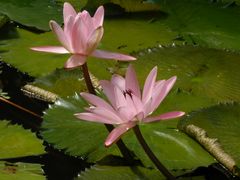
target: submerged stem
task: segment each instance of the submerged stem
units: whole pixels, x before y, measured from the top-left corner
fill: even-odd
[[[34,116],[41,119],[41,116],[23,107],[8,100],[2,97],[0,97],[0,101],[2,101],[15,107],[16,108],[17,108],[21,110]]]
[[[136,125],[133,129],[136,136],[138,140],[145,152],[151,160],[162,174],[169,180],[174,180],[176,179],[167,169],[157,158],[154,154],[150,148],[147,144],[140,130],[138,125]]]
[[[126,146],[122,140],[120,138],[117,143],[116,143],[120,151],[125,159],[128,160],[129,163],[132,164],[134,163],[134,159],[130,151]],[[89,73],[87,65],[87,63],[84,63],[82,66],[82,70],[84,78],[87,88],[89,92],[90,93],[96,95],[96,93],[93,86]],[[104,124],[108,131],[111,132],[114,128],[114,126],[109,124]]]

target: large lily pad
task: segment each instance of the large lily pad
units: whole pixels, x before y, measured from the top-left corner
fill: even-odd
[[[126,166],[104,166],[96,165],[88,169],[87,169],[82,173],[81,173],[77,179],[83,180],[87,180],[92,179],[90,180],[107,179],[111,179],[120,180],[125,179],[123,180],[146,179],[151,179],[162,180],[166,178],[159,172],[155,170],[152,170],[141,167],[133,166],[132,167]]]
[[[72,114],[83,111],[83,108],[88,106],[77,94],[72,98],[66,100],[61,100],[56,101],[55,105],[51,105],[44,115],[44,120],[42,126],[42,136],[48,143],[53,144],[55,148],[60,149],[66,149],[66,153],[75,156],[79,156],[85,158],[91,159],[91,155],[97,152],[97,156],[92,161],[101,159],[110,152],[115,155],[119,155],[119,151],[113,146],[112,148],[106,149],[103,144],[104,140],[107,135],[107,131],[102,124],[90,123],[84,121],[80,121],[76,119]],[[100,150],[103,154],[99,153]]]
[[[56,70],[52,73],[46,76],[42,77],[36,79],[32,84],[33,85],[38,87],[56,94],[61,97],[65,97],[71,95],[71,96],[75,94],[76,93],[87,91],[84,79],[83,78],[82,72],[80,68],[78,68],[76,69],[67,71],[67,70],[62,69],[58,69]]]
[[[99,5],[109,4],[111,3],[119,6],[125,10],[127,12],[131,12],[148,11],[156,11],[160,9],[160,5],[152,2],[146,2],[148,1],[143,2],[142,0],[130,0],[126,1],[118,0],[100,0],[96,1],[92,0],[88,0],[87,7],[87,8],[96,7],[101,6]]]
[[[178,47],[156,48],[150,49],[151,52],[147,51],[145,53],[141,52],[139,53],[138,60],[134,62],[138,77],[143,84],[143,82],[147,75],[154,66],[158,65],[158,79],[164,79],[169,78],[174,75],[178,77],[176,85],[173,87],[178,88],[191,94],[202,97],[206,97],[212,99],[216,102],[235,101],[240,101],[240,73],[238,69],[240,68],[240,60],[239,62],[240,54],[238,53],[232,53],[225,51],[218,50],[199,47],[184,46]]]
[[[165,45],[172,44],[173,40],[176,36],[176,33],[172,32],[165,24],[159,20],[164,16],[158,13],[152,16],[144,14],[135,16],[130,15],[122,18],[104,20],[105,34],[102,43],[99,48],[118,52],[129,53],[135,50],[136,51],[140,49],[155,45],[158,43]],[[2,38],[0,50],[3,61],[9,63],[24,72],[26,72],[33,76],[41,76],[51,72],[57,68],[63,67],[64,62],[68,59],[69,55],[55,55],[46,53],[34,52],[30,50],[30,47],[36,46],[53,45],[59,45],[54,34],[52,33],[37,34],[18,28],[12,29],[5,32],[1,33],[0,40]],[[98,78],[106,78],[108,73],[107,69],[109,66],[113,66],[114,62],[90,58],[89,64],[90,68]],[[157,21],[148,21],[155,17]]]
[[[174,31],[178,31],[180,36],[184,38],[188,43],[193,44],[198,44],[207,47],[219,48],[220,49],[240,50],[240,25],[238,20],[240,17],[240,6],[227,6],[219,1],[219,3],[212,3],[208,0],[169,0],[165,1],[159,0],[159,2],[169,15],[167,20],[169,25]]]
[[[80,0],[82,1],[76,0],[68,0],[67,2],[68,2],[77,10],[83,9],[87,3],[89,1],[87,0]],[[57,0],[55,1],[59,4],[64,4],[62,3],[66,2],[65,0]]]
[[[34,76],[44,75],[54,70],[58,67],[63,67],[64,62],[67,60],[67,56],[61,55],[56,55],[44,53],[39,53],[31,51],[30,48],[32,46],[38,46],[41,44],[49,44],[50,41],[54,45],[58,44],[57,43],[54,35],[50,32],[42,34],[35,34],[31,32],[18,28],[14,28],[7,31],[6,35],[1,34],[1,39],[2,39],[0,48],[1,54],[3,61],[7,62],[16,67],[20,70],[24,72],[28,72],[30,74]]]
[[[42,141],[36,137],[36,135],[32,133],[28,130],[23,129],[21,126],[15,125],[11,125],[6,121],[0,121],[0,147],[1,145],[0,152],[0,159],[9,158],[21,157],[26,156],[36,155],[43,154],[44,152],[44,146],[42,145]]]
[[[44,120],[42,126],[42,135],[45,140],[56,148],[64,150],[69,154],[76,156],[85,157],[90,162],[94,162],[101,159],[107,155],[120,155],[118,150],[115,145],[107,149],[104,146],[104,141],[108,134],[106,128],[101,124],[77,120],[72,114],[79,112],[83,112],[83,108],[87,106],[87,104],[83,102],[79,96],[76,96],[65,100],[59,100],[47,110],[44,116]],[[214,160],[206,151],[189,137],[183,133],[178,131],[174,125],[175,123],[162,122],[150,125],[145,125],[141,126],[142,131],[152,149],[165,165],[170,169],[192,169],[197,167],[211,164]],[[128,132],[123,139],[131,150],[133,150],[146,166],[153,166],[152,164],[142,150],[132,132]]]
[[[1,0],[0,5],[0,12],[8,16],[10,19],[26,26],[33,27],[43,30],[49,30],[49,26],[48,24],[49,20],[53,19],[59,22],[63,21],[62,20],[62,8],[61,6],[57,6],[55,2],[54,1],[46,0],[20,0],[22,1],[16,0]]]
[[[222,104],[208,108],[196,111],[191,113],[180,121],[179,123],[179,127],[184,130],[184,129],[187,125],[192,124],[197,126],[205,130],[210,138],[217,138],[220,144],[224,151],[234,158],[239,168],[240,164],[240,159],[239,155],[240,151],[240,146],[238,142],[239,142],[240,138],[239,126],[240,112],[240,105],[235,103],[232,104]]]
[[[193,141],[185,136],[181,131],[180,133],[171,120],[168,122],[162,122],[144,125],[140,126],[141,130],[146,141],[155,154],[158,158],[167,168],[172,170],[175,169],[180,170],[184,169],[191,170],[200,166],[207,166],[215,162],[213,158],[205,151]],[[129,148],[134,150],[136,154],[142,161],[146,166],[151,167],[153,166],[152,163],[146,155],[141,147],[132,132],[129,132],[125,138],[124,136],[124,140]]]
[[[12,163],[4,162],[0,161],[0,179],[5,180],[9,179],[10,180],[24,180],[28,179],[35,180],[44,180],[45,178],[40,164],[22,163]]]

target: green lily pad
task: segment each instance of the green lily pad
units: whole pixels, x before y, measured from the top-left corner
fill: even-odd
[[[84,157],[90,162],[95,162],[107,155],[121,155],[115,145],[109,148],[104,148],[104,142],[108,133],[103,124],[87,122],[76,119],[73,114],[78,112],[82,112],[84,107],[88,106],[77,94],[76,96],[65,100],[59,100],[45,112],[44,119],[42,126],[42,135],[44,139],[58,149],[65,150],[69,155]],[[201,166],[208,165],[214,162],[214,159],[200,146],[193,140],[183,133],[178,131],[172,122],[161,122],[150,125],[142,125],[141,127],[143,135],[146,137],[147,141],[152,149],[165,165],[170,169],[192,169]],[[129,148],[134,151],[139,159],[147,166],[153,167],[153,165],[144,153],[131,131],[122,138]]]
[[[122,180],[122,179],[126,180],[149,179],[164,180],[165,178],[161,173],[155,170],[151,170],[146,168],[135,166],[130,166],[132,167],[126,166],[105,166],[95,165],[81,173],[77,179],[82,180],[87,180],[91,179],[92,180],[105,179],[109,179]]]
[[[51,92],[56,94],[61,97],[65,97],[71,95],[71,96],[75,94],[76,93],[87,91],[83,77],[82,72],[80,68],[78,68],[76,69],[67,71],[67,70],[62,69],[58,69],[56,70],[52,73],[46,76],[38,78],[32,83],[30,84],[35,86]]]
[[[209,98],[213,100],[217,103],[219,102],[236,101],[240,101],[240,73],[238,69],[240,68],[240,53],[232,53],[225,51],[200,47],[182,46],[178,47],[156,48],[150,49],[150,51],[140,52],[138,56],[138,60],[133,62],[135,68],[137,72],[140,82],[143,83],[147,75],[154,66],[158,65],[158,79],[165,79],[175,75],[178,77],[175,88],[179,88],[184,91],[197,96]]]
[[[219,3],[211,3],[207,0],[184,0],[180,1],[176,0],[168,0],[166,1],[159,1],[159,3],[169,15],[167,20],[170,26],[174,31],[178,31],[180,36],[184,38],[188,43],[193,44],[198,44],[202,46],[207,47],[222,49],[227,49],[239,51],[240,49],[240,25],[238,21],[240,17],[240,6],[227,6],[219,1]]]
[[[131,16],[131,15],[121,18],[105,20],[104,24],[105,32],[102,43],[100,44],[99,49],[103,49],[123,53],[129,53],[135,50],[136,51],[140,49],[155,45],[158,43],[165,45],[172,44],[173,40],[176,36],[165,24],[159,20],[163,18],[162,14],[155,14],[156,21],[150,22],[152,16],[141,14],[143,15]],[[56,40],[55,34],[51,33],[35,34],[31,32],[18,28],[14,29],[11,29],[4,33],[1,33],[0,40],[1,38],[0,44],[1,42],[0,50],[3,61],[7,62],[22,71],[37,77],[45,75],[53,71],[57,68],[63,67],[63,65],[70,55],[60,55],[36,52],[30,50],[30,47],[50,45],[61,45]],[[110,74],[108,73],[107,68],[114,65],[114,61],[104,60],[89,58],[89,69],[99,78],[108,78]]]
[[[50,41],[52,45],[57,45],[56,39],[52,32],[41,34],[35,34],[31,32],[18,28],[14,28],[7,31],[7,34],[1,35],[1,39],[2,39],[0,48],[2,60],[12,65],[22,71],[27,72],[31,75],[36,76],[45,75],[50,72],[56,69],[56,68],[63,67],[64,62],[68,59],[66,55],[58,55],[45,53],[41,53],[35,52],[30,50],[30,47],[34,46],[38,46],[42,44],[48,45]]]
[[[235,161],[238,167],[240,167],[240,159],[239,155],[240,151],[240,146],[238,142],[239,142],[240,138],[239,126],[240,110],[240,105],[236,103],[232,103],[234,104],[222,104],[218,105],[208,108],[199,110],[191,113],[187,116],[185,118],[181,119],[179,123],[179,128],[184,129],[187,125],[192,124],[201,128],[205,130],[210,138],[217,138],[220,144],[224,151],[230,155]]]
[[[196,168],[200,166],[207,166],[215,162],[214,158],[201,147],[194,142],[183,133],[179,131],[174,124],[173,120],[169,120],[169,122],[163,122],[148,124],[144,124],[140,126],[143,135],[146,141],[152,150],[158,158],[168,169],[173,170],[175,169],[180,170],[184,169],[191,170]],[[147,167],[153,167],[153,165],[137,141],[136,138],[132,132],[129,132],[123,139],[126,143],[129,148],[134,150],[136,154]]]
[[[104,140],[107,136],[107,131],[103,124],[90,123],[76,119],[72,114],[83,111],[83,108],[88,106],[77,94],[72,98],[67,98],[67,101],[61,99],[56,101],[55,105],[51,105],[44,115],[44,120],[42,124],[42,136],[48,143],[53,144],[55,148],[60,149],[65,149],[68,154],[75,156],[79,156],[90,159],[90,161],[95,161],[101,159],[110,152],[114,155],[120,155],[115,145],[111,148],[107,149],[104,146]],[[97,152],[97,157],[91,160],[91,154],[95,154],[93,153]],[[99,151],[103,152],[102,155]],[[90,142],[94,140],[94,142]]]
[[[152,2],[144,2],[141,0],[130,0],[126,1],[116,0],[100,0],[96,1],[92,0],[88,0],[87,7],[87,8],[96,7],[97,7],[101,5],[112,3],[118,5],[122,8],[125,9],[126,12],[131,12],[148,11],[155,11],[160,10],[160,5]]]
[[[178,33],[173,32],[168,26],[164,20],[167,16],[163,13],[159,12],[153,13],[140,13],[128,14],[124,15],[120,18],[110,18],[105,20],[104,25],[104,30],[105,34],[104,34],[102,43],[99,48],[108,50],[117,51],[121,51],[126,53],[130,53],[134,51],[139,51],[139,49],[145,49],[149,47],[152,47],[158,44],[165,45],[169,45],[174,43]]]
[[[62,8],[61,6],[57,6],[55,2],[54,1],[46,0],[20,0],[22,1],[16,0],[1,0],[0,5],[0,12],[6,15],[12,20],[29,27],[34,27],[41,30],[45,30],[46,31],[50,29],[48,24],[49,20],[53,19],[59,22],[62,22]]]
[[[35,134],[31,133],[30,130],[26,130],[21,127],[22,126],[16,125],[12,125],[8,124],[8,121],[0,121],[0,147],[1,145],[0,152],[0,159],[11,158],[12,158],[35,155],[43,154],[45,151],[44,152],[44,147],[42,144],[43,142],[39,139],[37,138]]]
[[[44,180],[45,178],[40,164],[22,163],[12,163],[4,162],[0,161],[0,179],[7,180],[7,179],[12,180],[24,180],[28,179],[35,180]]]
[[[89,0],[80,0],[82,1],[76,0],[68,0],[67,2],[71,4],[74,8],[75,9],[78,11],[81,9],[83,9],[86,5],[88,1]],[[62,5],[62,4],[67,1],[63,0],[56,0],[57,3]]]

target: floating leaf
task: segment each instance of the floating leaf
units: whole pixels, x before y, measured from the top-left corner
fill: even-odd
[[[30,48],[32,46],[38,46],[42,44],[48,45],[50,41],[52,45],[57,45],[54,34],[50,32],[42,34],[35,34],[31,32],[19,28],[7,30],[7,34],[1,34],[1,40],[2,38],[0,49],[1,54],[3,61],[7,62],[16,67],[23,72],[27,72],[31,75],[36,76],[44,75],[54,70],[58,67],[63,67],[64,62],[67,60],[67,56],[44,53],[39,53],[31,51]]]
[[[186,169],[191,170],[200,166],[207,166],[215,162],[213,158],[201,147],[190,138],[186,137],[184,133],[178,131],[178,129],[174,126],[176,125],[172,125],[174,120],[170,120],[169,122],[162,122],[149,124],[145,124],[140,126],[142,133],[148,144],[152,150],[161,162],[169,169],[178,169],[176,170]],[[134,136],[132,132],[129,132],[127,136],[123,139],[126,141],[127,145],[130,149],[133,149],[136,154],[146,166],[153,166],[152,163],[146,155]]]
[[[181,36],[191,44],[198,44],[205,47],[217,48],[221,49],[240,50],[240,25],[238,19],[240,19],[240,6],[227,6],[219,1],[221,3],[211,3],[207,0],[184,0],[180,1],[176,0],[168,0],[166,1],[160,1],[160,5],[162,5],[168,13],[169,15],[167,20],[169,25],[174,31],[178,31]]]
[[[66,2],[69,2],[78,12],[79,10],[84,8],[88,1],[89,0],[80,0],[82,1],[76,0],[69,0]],[[65,2],[67,1],[64,0],[56,0],[57,3],[62,4]]]
[[[45,0],[20,0],[22,1],[16,0],[1,0],[0,3],[0,12],[8,16],[10,19],[26,26],[33,27],[37,28],[41,30],[49,30],[49,20],[53,19],[59,22],[63,21],[62,20],[62,7],[55,5],[57,4],[53,1]]]
[[[78,68],[76,69],[67,71],[67,70],[62,69],[58,69],[56,70],[52,73],[46,76],[38,78],[31,84],[33,85],[56,94],[62,97],[67,97],[65,96],[73,95],[76,93],[87,91],[83,77],[82,72],[80,68]]]
[[[165,179],[165,178],[159,171],[155,170],[151,170],[146,168],[135,166],[130,166],[132,167],[126,166],[105,166],[95,165],[81,173],[77,179],[83,180],[87,180],[92,179],[90,180],[107,179],[111,179],[120,180],[125,179],[123,180],[143,179],[150,179],[154,180],[154,179],[158,180]]]
[[[184,46],[178,47],[159,48],[150,49],[151,52],[148,51],[139,53],[138,61],[133,62],[136,70],[141,83],[146,77],[148,72],[155,66],[158,65],[158,79],[165,79],[175,75],[178,77],[176,85],[173,87],[179,88],[186,92],[187,92],[196,96],[204,97],[212,99],[216,102],[235,101],[240,101],[240,71],[238,70],[240,67],[240,60],[239,62],[240,54],[238,53],[232,53],[224,51],[214,49],[210,49],[199,47]]]
[[[0,161],[0,179],[5,180],[9,179],[10,180],[25,180],[29,179],[34,180],[44,180],[45,178],[40,164],[22,163],[12,163],[4,162]]]
[[[0,149],[0,159],[9,158],[13,158],[27,156],[43,154],[44,152],[44,146],[42,145],[42,141],[37,138],[35,134],[31,133],[30,130],[26,130],[21,127],[22,126],[15,125],[11,125],[6,121],[0,121]]]
[[[128,12],[132,12],[145,11],[153,11],[160,10],[160,6],[157,4],[150,2],[139,0],[130,0],[126,1],[116,0],[111,0],[112,3],[117,4],[121,6],[123,8]]]
[[[107,131],[104,125],[95,123],[90,123],[76,119],[73,114],[79,112],[83,111],[83,108],[88,106],[77,94],[72,98],[67,98],[67,101],[61,99],[56,101],[55,105],[51,106],[46,112],[44,116],[44,120],[42,126],[42,135],[45,140],[54,145],[55,148],[60,149],[65,149],[68,154],[75,156],[88,157],[90,160],[92,154],[97,153],[97,157],[95,157],[93,161],[101,159],[110,152],[115,155],[119,155],[119,151],[115,148],[115,144],[112,148],[106,149],[104,146],[104,140],[107,136]],[[102,154],[98,152],[102,152]]]
[[[45,112],[42,128],[42,136],[48,143],[53,144],[55,148],[65,150],[69,155],[84,157],[90,162],[94,162],[101,159],[105,156],[110,154],[115,155],[120,155],[118,150],[115,145],[109,148],[104,148],[104,142],[108,134],[106,129],[103,124],[93,123],[78,120],[72,114],[83,111],[83,108],[89,106],[83,102],[79,96],[76,96],[68,99],[58,101]],[[186,135],[184,133],[177,131],[176,126],[172,125],[177,123],[160,122],[150,125],[143,125],[141,128],[144,136],[154,152],[169,169],[192,169],[201,166],[208,165],[214,161],[212,157],[205,151],[199,145]],[[153,166],[152,164],[141,148],[132,132],[128,132],[123,138],[129,148],[135,152],[145,165],[149,166]]]
[[[126,1],[118,0],[102,0],[96,1],[92,0],[88,0],[87,7],[89,8],[93,7],[97,7],[101,5],[108,4],[112,3],[117,5],[124,9],[125,9],[126,12],[131,12],[148,11],[155,11],[160,10],[160,8],[159,4],[156,4],[156,3],[139,0],[130,0]]]
[[[240,146],[238,142],[239,142],[240,138],[239,126],[240,110],[240,105],[235,103],[233,104],[222,104],[208,108],[197,111],[191,113],[180,121],[178,126],[182,129],[184,129],[187,125],[192,124],[205,130],[210,138],[217,138],[220,144],[224,151],[234,158],[239,168],[240,164],[240,159],[239,155],[240,151]]]

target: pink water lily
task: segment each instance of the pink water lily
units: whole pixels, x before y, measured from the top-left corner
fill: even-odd
[[[70,53],[72,55],[65,64],[65,68],[72,68],[85,64],[87,56],[92,56],[100,58],[111,59],[115,59],[123,61],[129,61],[137,59],[132,56],[100,50],[96,49],[103,36],[103,31],[104,10],[103,6],[100,6],[95,13],[95,14],[92,18],[87,11],[76,13],[75,9],[70,4],[66,2],[63,7],[64,29],[61,28],[55,21],[51,20],[49,24],[51,29],[56,35],[62,46],[51,46],[35,47],[31,48],[32,50],[46,52],[61,54],[65,54]]]
[[[169,112],[156,116],[150,116],[154,110],[158,107],[163,100],[171,89],[174,84],[176,80],[176,75],[167,80],[162,80],[156,81],[157,73],[157,67],[154,67],[149,74],[145,82],[142,94],[141,93],[138,81],[136,77],[136,74],[132,66],[130,65],[127,70],[125,78],[121,76],[117,75],[113,75],[111,81],[104,80],[100,81],[104,94],[108,97],[109,103],[99,97],[92,94],[86,93],[81,93],[81,95],[85,100],[91,104],[91,107],[86,109],[87,112],[78,113],[74,115],[79,119],[83,120],[101,123],[110,124],[116,125],[115,129],[109,134],[105,142],[105,146],[109,146],[116,142],[124,133],[135,126],[140,122],[147,123],[175,118],[179,117],[184,115],[185,113],[181,111],[177,111]]]

